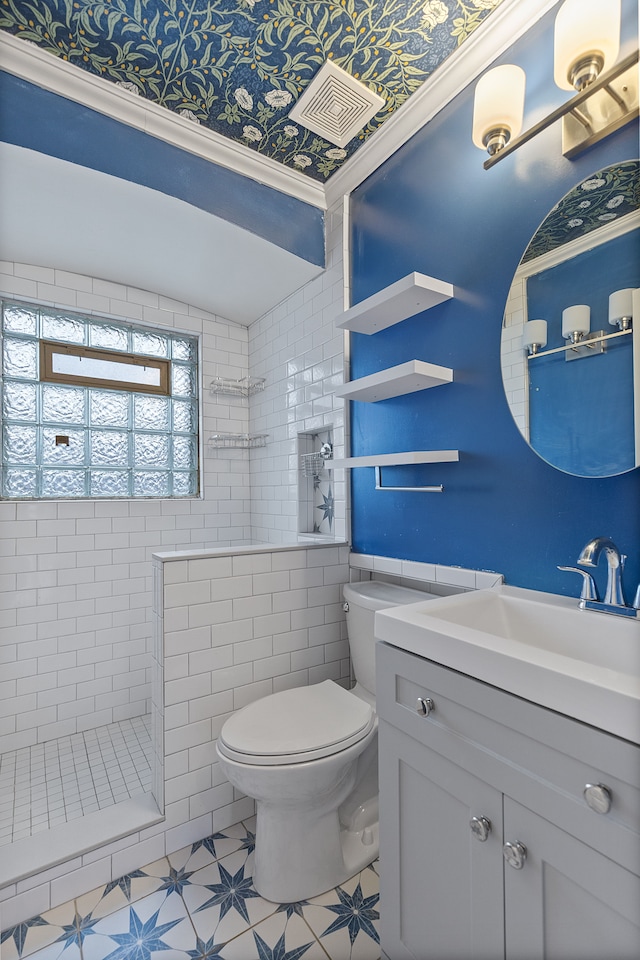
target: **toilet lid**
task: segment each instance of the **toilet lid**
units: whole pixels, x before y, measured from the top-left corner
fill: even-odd
[[[237,711],[225,722],[219,737],[219,746],[223,754],[243,762],[259,764],[274,764],[295,763],[318,758],[342,750],[364,738],[374,725],[375,714],[370,705],[330,680],[310,686],[285,690],[258,700]]]

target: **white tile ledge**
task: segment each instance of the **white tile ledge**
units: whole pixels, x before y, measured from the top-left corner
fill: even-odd
[[[360,554],[351,552],[349,558],[349,564],[351,568],[375,573],[386,574],[421,581],[468,589],[480,589],[489,588],[504,581],[504,576],[496,572],[406,560],[372,555]]]
[[[49,831],[36,833],[32,836],[2,847],[0,859],[0,889],[62,863],[79,857],[92,850],[153,825],[164,820],[152,795],[144,794],[57,826]]]
[[[214,548],[207,550],[189,550],[154,552],[151,558],[162,563],[183,560],[205,559],[228,556],[264,553],[287,552],[295,550],[307,550],[311,548],[348,547],[348,542],[343,540],[327,540],[317,542],[308,539],[302,542],[294,541],[290,543],[264,543]]]

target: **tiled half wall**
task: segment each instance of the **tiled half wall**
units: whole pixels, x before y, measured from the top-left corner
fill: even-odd
[[[294,547],[248,547],[205,554],[158,554],[154,559],[158,604],[154,618],[155,648],[162,647],[164,667],[165,802],[168,817],[174,805],[188,800],[190,821],[203,837],[211,826],[211,811],[221,811],[238,799],[217,763],[214,747],[220,728],[230,713],[259,698],[284,689],[332,679],[348,686],[350,666],[341,588],[349,578],[349,546],[304,546]],[[244,808],[236,813],[224,810],[224,823],[228,824],[247,814]]]

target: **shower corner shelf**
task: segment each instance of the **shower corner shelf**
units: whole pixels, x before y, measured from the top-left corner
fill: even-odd
[[[335,325],[342,329],[370,335],[411,317],[454,297],[454,285],[420,273],[413,272],[352,307],[338,317]]]
[[[266,441],[269,434],[248,434],[226,433],[217,433],[209,436],[209,446],[215,449],[251,449],[266,446]]]
[[[446,384],[453,381],[453,369],[418,360],[411,360],[393,367],[388,368],[368,376],[345,383],[334,391],[335,396],[348,400],[368,402],[376,402]]]
[[[214,377],[210,384],[210,391],[212,395],[223,395],[247,398],[264,390],[265,386],[265,378],[247,377],[236,380],[222,377]]]

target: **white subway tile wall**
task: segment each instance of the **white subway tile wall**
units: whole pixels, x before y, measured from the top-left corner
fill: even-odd
[[[249,331],[249,350],[252,376],[266,378],[266,389],[252,398],[250,409],[250,432],[269,434],[268,446],[252,451],[251,480],[252,531],[257,542],[289,543],[299,530],[298,515],[300,465],[298,456],[308,449],[298,449],[298,434],[311,434],[333,426],[334,458],[345,457],[345,401],[332,395],[335,387],[345,381],[344,333],[335,326],[336,317],[344,311],[343,291],[342,210],[340,204],[327,212],[327,270],[250,326]],[[345,471],[338,471],[338,479],[332,476],[331,491],[333,514],[332,535],[339,540],[347,539],[348,532]],[[318,511],[316,519],[321,520],[324,513]]]
[[[177,501],[73,501],[0,503],[0,661],[2,665],[2,698],[0,704],[0,754],[148,713],[150,696],[151,582],[151,552],[163,549],[207,547],[250,540],[249,459],[247,451],[227,451],[221,456],[203,445],[202,498]],[[191,307],[134,288],[46,268],[7,262],[0,263],[1,294],[119,319],[127,319],[201,334],[202,436],[217,430],[247,431],[247,406],[231,409],[210,396],[207,385],[215,375],[238,379],[248,374],[248,329]]]
[[[434,563],[412,561],[351,552],[349,557],[350,569],[350,577],[352,581],[367,580],[373,577],[410,586],[417,586],[431,593],[437,594],[490,588],[504,582],[504,576],[497,572],[442,565]]]

